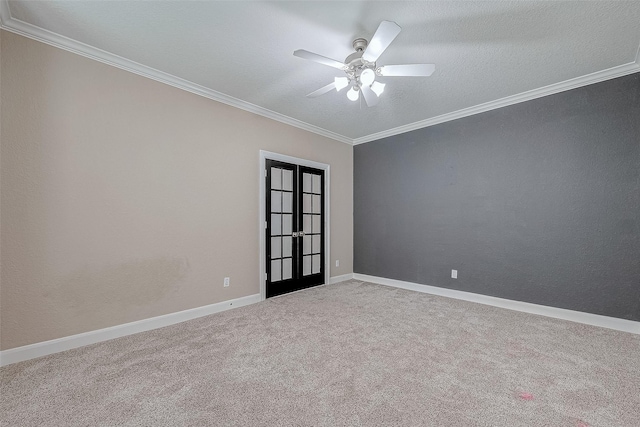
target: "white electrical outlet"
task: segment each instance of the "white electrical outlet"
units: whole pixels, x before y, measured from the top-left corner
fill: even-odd
[[[229,287],[230,283],[230,279],[229,277],[225,277],[224,280],[224,287]]]
[[[336,260],[335,265],[337,267],[339,267],[339,260]]]
[[[458,273],[458,271],[456,270],[451,270],[451,278],[456,279],[457,279]]]

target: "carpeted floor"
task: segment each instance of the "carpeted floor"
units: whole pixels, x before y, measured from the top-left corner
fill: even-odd
[[[3,426],[367,426],[571,426],[640,426],[640,336],[450,299],[354,281],[319,287],[172,326],[1,368],[0,420]]]

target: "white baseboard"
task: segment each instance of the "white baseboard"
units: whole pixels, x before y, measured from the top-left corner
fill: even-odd
[[[490,296],[420,284],[354,273],[353,278],[358,280],[435,295],[473,302],[497,307],[555,318],[612,329],[635,334],[640,334],[640,322],[587,313],[547,306],[494,297]]]
[[[7,350],[0,351],[0,366],[4,366],[112,339],[167,326],[231,309],[260,302],[260,293],[248,296],[187,310],[93,331]],[[353,279],[404,289],[483,304],[513,310],[602,327],[640,335],[640,322],[621,319],[558,308],[511,300],[467,292],[354,273],[330,277],[329,285]]]
[[[352,274],[354,273],[348,273],[350,274],[345,274],[343,275],[330,277],[328,285],[329,284],[333,284],[341,282],[352,279],[354,275]]]
[[[260,293],[196,308],[173,313],[93,331],[42,342],[6,350],[0,352],[0,366],[3,366],[68,350],[133,334],[163,327],[235,308],[260,302]]]

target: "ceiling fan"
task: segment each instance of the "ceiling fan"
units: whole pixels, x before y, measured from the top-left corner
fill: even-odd
[[[387,21],[382,21],[369,43],[365,38],[358,38],[353,41],[353,46],[356,51],[348,56],[343,63],[305,50],[294,50],[294,56],[310,60],[339,69],[346,73],[346,77],[336,77],[333,82],[307,95],[310,99],[327,93],[333,89],[339,91],[346,87],[350,86],[346,96],[353,101],[358,101],[361,92],[366,102],[369,107],[377,105],[380,96],[384,90],[385,84],[377,81],[375,77],[430,76],[435,70],[435,64],[411,64],[378,66],[376,62],[381,55],[402,30],[395,22]]]

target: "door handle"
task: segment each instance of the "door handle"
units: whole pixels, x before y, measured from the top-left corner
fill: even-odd
[[[298,233],[299,237],[303,237],[305,235],[304,231],[301,231]]]
[[[292,235],[293,239],[294,238],[298,237],[299,233],[297,232],[293,232]]]

